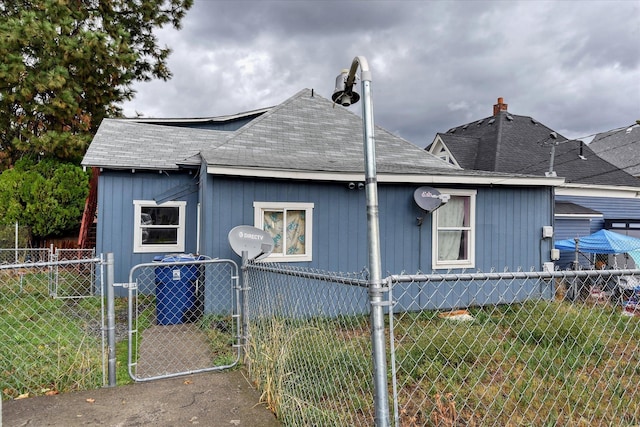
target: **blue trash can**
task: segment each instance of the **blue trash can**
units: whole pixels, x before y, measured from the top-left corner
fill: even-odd
[[[199,269],[197,265],[170,265],[168,266],[159,266],[155,268],[156,298],[156,304],[157,324],[162,325],[168,325],[181,324],[185,322],[185,314],[193,309],[196,301],[195,288],[199,273]],[[196,261],[200,258],[189,254],[172,255],[162,256],[154,258],[154,261],[164,263]]]

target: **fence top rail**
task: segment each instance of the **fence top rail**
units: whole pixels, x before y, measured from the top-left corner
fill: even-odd
[[[211,264],[220,263],[228,263],[234,265],[237,269],[237,264],[232,259],[211,258],[207,258],[202,259],[198,260],[172,261],[156,261],[145,263],[138,264],[131,268],[131,272],[138,269],[145,267],[163,267],[170,266],[193,265]]]
[[[102,258],[96,257],[94,258],[90,258],[71,260],[56,261],[42,262],[31,262],[16,264],[0,264],[0,270],[7,270],[21,268],[48,267],[68,265],[77,264],[94,263],[98,263],[102,262]]]
[[[341,284],[362,287],[369,287],[369,281],[365,279],[346,276],[335,273],[331,274],[317,270],[300,268],[285,266],[274,266],[262,263],[249,263],[246,267],[254,270],[274,273],[310,279],[328,281]],[[360,274],[362,273],[352,273],[352,275]]]
[[[35,252],[36,251],[49,252],[51,248],[33,248],[17,247],[19,248],[11,247],[12,248],[4,247],[0,247],[0,252],[6,251],[7,252],[15,252],[16,250],[21,251],[31,251]]]
[[[547,279],[556,278],[579,277],[581,278],[606,275],[607,276],[625,276],[629,275],[640,276],[640,269],[617,269],[615,270],[562,270],[550,272],[531,271],[527,272],[522,271],[518,272],[493,272],[485,273],[481,272],[473,273],[422,274],[406,275],[391,275],[386,279],[391,283],[398,283],[446,281],[456,281],[463,280],[467,281],[478,280],[522,279]]]

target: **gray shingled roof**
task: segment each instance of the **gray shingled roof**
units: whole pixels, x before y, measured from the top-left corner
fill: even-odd
[[[585,207],[571,202],[557,201],[555,203],[555,215],[572,215],[595,216],[602,216],[601,212]]]
[[[208,129],[191,128],[188,119],[155,119],[151,120],[119,119],[104,119],[83,160],[82,165],[116,169],[172,170],[185,166],[199,165],[203,158],[209,168],[225,169],[224,173],[252,175],[246,171],[255,171],[256,175],[264,176],[265,171],[273,177],[284,172],[358,174],[364,173],[362,118],[305,88],[278,106],[262,110],[247,123],[246,113],[237,116],[246,123],[236,130],[232,123],[211,121]],[[440,159],[415,145],[376,126],[375,131],[377,170],[379,174],[399,175],[452,176],[473,182],[474,178],[495,178],[507,183],[510,178],[530,178],[530,175],[460,169]]]
[[[553,130],[530,117],[515,115],[501,110],[497,116],[492,116],[453,128],[443,134],[439,134],[448,149],[462,168],[480,170],[541,175],[549,171],[552,140],[548,137]],[[567,182],[595,185],[640,186],[640,180],[632,176],[599,157],[586,145],[582,146],[578,141],[569,141],[558,133],[554,162],[554,170],[559,177],[564,177]]]
[[[199,153],[209,165],[232,167],[309,171],[360,172],[364,170],[362,134],[362,119],[353,113],[312,92],[306,88],[236,131],[216,131],[166,125],[143,123],[125,119],[104,119],[83,160],[83,165],[122,169],[153,169],[164,170],[177,169],[181,164],[199,164]],[[403,139],[393,135],[379,127],[375,128],[377,167],[378,172],[409,173],[431,170],[458,171],[459,170]]]
[[[343,172],[359,172],[364,171],[362,125],[362,119],[347,109],[305,89],[274,108],[238,131],[223,144],[203,150],[202,155],[208,165],[310,171]],[[377,126],[374,132],[376,143],[377,171],[382,172],[404,173],[419,172],[428,169],[441,169],[450,170],[455,168],[431,154],[425,156],[423,150],[411,143],[388,132]]]
[[[635,125],[625,129],[597,134],[589,146],[598,156],[628,173],[640,178],[640,125]]]
[[[99,128],[82,161],[82,165],[118,169],[135,169],[168,170],[177,169],[184,164],[200,164],[200,159],[198,155],[203,149],[223,143],[229,136],[229,132],[157,125],[153,124],[140,123],[125,119],[104,119]]]

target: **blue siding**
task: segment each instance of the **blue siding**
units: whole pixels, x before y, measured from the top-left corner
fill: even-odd
[[[367,226],[365,190],[349,190],[347,183],[257,179],[208,175],[204,173],[199,177],[186,173],[157,174],[104,171],[101,176],[99,189],[98,252],[114,252],[117,283],[127,281],[130,268],[138,263],[151,262],[155,254],[133,254],[133,199],[148,199],[177,186],[200,179],[200,191],[184,197],[187,202],[187,236],[185,252],[196,253],[196,223],[198,199],[202,199],[201,222],[201,254],[241,262],[228,245],[228,232],[237,225],[252,225],[254,217],[253,201],[314,203],[313,226],[313,261],[296,264],[330,271],[357,272],[367,268]],[[541,268],[543,262],[548,261],[552,242],[541,238],[542,226],[552,224],[552,191],[548,188],[482,187],[477,189],[476,210],[476,270]],[[404,273],[431,272],[431,216],[422,212],[413,202],[413,192],[421,185],[378,184],[382,267],[383,275]],[[418,216],[424,216],[423,226],[418,226]]]
[[[202,219],[211,225],[206,228],[204,254],[238,260],[226,241],[229,230],[238,225],[253,224],[253,201],[290,202],[314,202],[313,245],[313,261],[298,264],[333,271],[353,272],[367,268],[365,194],[363,190],[349,190],[346,183],[329,183],[259,180],[210,176],[208,184],[208,198]],[[496,269],[541,268],[543,262],[548,261],[552,242],[541,238],[542,225],[552,225],[551,190],[547,188],[487,188],[478,189],[477,203],[476,268],[482,271]],[[427,215],[422,226],[418,227],[416,217],[423,215],[413,201],[413,191],[420,185],[396,185],[380,184],[378,189],[382,268],[383,274],[414,273],[420,270],[431,272],[431,217]]]
[[[163,253],[133,253],[134,208],[133,200],[151,200],[156,196],[177,186],[193,182],[194,175],[186,173],[173,173],[165,174],[142,172],[131,173],[125,172],[103,171],[100,176],[98,191],[98,226],[96,248],[98,253],[114,252],[115,282],[124,282],[128,281],[129,270],[136,264],[154,261],[153,257]],[[197,192],[179,199],[186,201],[186,233],[185,252],[196,252],[196,213],[198,197]]]
[[[542,239],[542,226],[552,225],[552,197],[550,188],[504,188],[480,188],[477,195],[476,218],[477,231],[476,238],[476,268],[481,271],[489,271],[493,268],[501,270],[506,267],[511,270],[524,269],[541,269],[543,263],[549,260],[552,243],[551,239]]]
[[[603,228],[604,224],[604,219],[615,218],[640,219],[640,198],[633,199],[629,198],[594,197],[574,196],[557,196],[555,200],[562,201],[567,201],[595,210],[602,213],[604,217],[602,220],[592,221],[591,231],[592,233]]]

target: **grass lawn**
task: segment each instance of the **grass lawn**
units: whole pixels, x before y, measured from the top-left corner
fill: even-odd
[[[469,309],[474,320],[466,322],[440,318],[437,312],[399,313],[394,318],[399,417],[402,426],[509,425],[640,425],[640,319],[620,315],[620,310],[606,305],[579,305],[553,301],[538,301],[527,303]],[[252,325],[253,343],[249,353],[251,377],[262,391],[264,399],[287,425],[369,425],[374,415],[369,334],[366,318],[357,317],[336,320],[318,319],[293,320],[279,319],[264,319]]]

